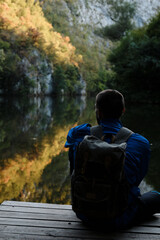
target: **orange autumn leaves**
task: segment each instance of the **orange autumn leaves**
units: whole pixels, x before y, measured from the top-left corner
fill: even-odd
[[[28,1],[24,0],[0,0],[0,36],[4,34],[4,32],[10,32],[8,41],[14,41],[18,42],[18,45],[24,47],[24,48],[29,45],[32,45],[36,47],[46,54],[54,64],[69,64],[73,65],[78,66],[78,63],[82,61],[82,56],[77,54],[76,55],[76,50],[74,46],[70,42],[70,38],[62,36],[62,35],[55,31],[51,24],[47,21],[39,4],[39,1],[29,0]],[[13,33],[13,37],[11,37]]]
[[[27,151],[22,154],[17,153],[13,158],[6,158],[4,166],[0,166],[0,203],[7,199],[17,198],[26,186],[33,196],[37,189],[36,189],[35,185],[39,186],[38,185],[41,180],[42,175],[44,170],[52,161],[52,159],[57,157],[65,151],[64,146],[67,134],[72,125],[69,125],[57,127],[50,130],[53,134],[49,141],[47,133],[41,141],[33,144],[32,148],[29,152]],[[68,166],[68,162],[64,163],[63,159],[59,162],[59,161],[55,163],[54,168],[58,167],[58,164],[64,164]]]

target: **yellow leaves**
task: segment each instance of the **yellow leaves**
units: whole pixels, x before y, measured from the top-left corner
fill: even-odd
[[[6,199],[6,197],[10,196],[10,198],[17,197],[22,190],[23,190],[25,185],[32,183],[39,183],[43,171],[49,163],[51,163],[53,157],[57,156],[64,151],[64,146],[66,138],[68,132],[72,125],[67,125],[62,128],[60,127],[52,130],[54,133],[50,143],[48,143],[48,136],[44,137],[41,143],[36,143],[33,145],[33,149],[29,152],[24,153],[20,155],[21,154],[16,154],[13,159],[5,159],[7,163],[4,168],[0,167],[0,202]],[[12,186],[16,186],[18,188],[17,193],[13,190]],[[5,189],[3,190],[4,185]]]
[[[8,11],[10,9],[8,5],[6,3],[3,3],[1,4],[2,8],[3,11]]]
[[[0,23],[3,29],[11,29],[11,30],[15,28],[18,24],[18,22],[19,22],[17,17],[16,16],[15,12],[13,10],[15,9],[11,9],[6,3],[2,3],[1,5],[0,3],[0,13],[1,11],[0,18]]]
[[[23,0],[4,0],[3,2],[0,0],[0,25],[2,29],[11,30],[15,32],[15,34],[22,38],[22,45],[24,46],[26,40],[28,39],[30,41],[37,47],[43,51],[48,55],[49,55],[54,64],[73,64],[78,66],[78,62],[82,60],[82,56],[75,54],[75,48],[70,42],[70,37],[63,37],[61,34],[54,31],[52,25],[46,20],[44,16],[41,8],[38,1],[30,0],[27,1]]]

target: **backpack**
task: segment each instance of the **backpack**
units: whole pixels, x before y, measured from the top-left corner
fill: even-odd
[[[75,167],[72,174],[71,179],[71,188],[72,208],[75,213],[86,217],[93,220],[103,220],[112,219],[120,215],[124,212],[128,205],[128,201],[129,185],[125,177],[124,170],[125,150],[127,145],[126,143],[127,139],[132,135],[132,131],[126,128],[122,127],[114,138],[111,143],[104,142],[105,136],[103,136],[102,128],[100,125],[98,126],[91,127],[91,135],[86,135],[83,140],[78,146],[76,152],[75,163]]]

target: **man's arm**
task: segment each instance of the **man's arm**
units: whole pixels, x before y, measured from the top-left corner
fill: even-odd
[[[148,140],[142,136],[138,134],[132,134],[127,143],[126,155],[125,164],[125,170],[127,178],[130,184],[133,185],[138,186],[145,176],[147,172],[150,158],[150,145]]]
[[[70,130],[68,133],[67,138],[67,142],[66,140],[65,147],[68,148],[69,148],[69,153],[70,169],[70,173],[72,173],[75,164],[74,163],[75,159],[76,149],[78,145],[83,139],[85,135],[90,135],[90,126],[92,125],[88,124],[84,124],[77,126],[71,129]]]

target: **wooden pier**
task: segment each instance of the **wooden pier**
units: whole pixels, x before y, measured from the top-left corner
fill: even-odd
[[[72,240],[92,240],[96,239],[115,240],[134,240],[132,239],[141,240],[160,240],[160,214],[156,214],[150,221],[145,222],[142,224],[129,229],[128,230],[114,233],[106,233],[101,231],[89,229],[82,224],[76,217],[72,210],[70,205],[58,205],[54,204],[34,203],[28,202],[8,201],[4,201],[0,206],[0,239],[22,239],[20,240],[29,239],[39,239],[48,240],[52,239],[65,240],[71,239]]]

